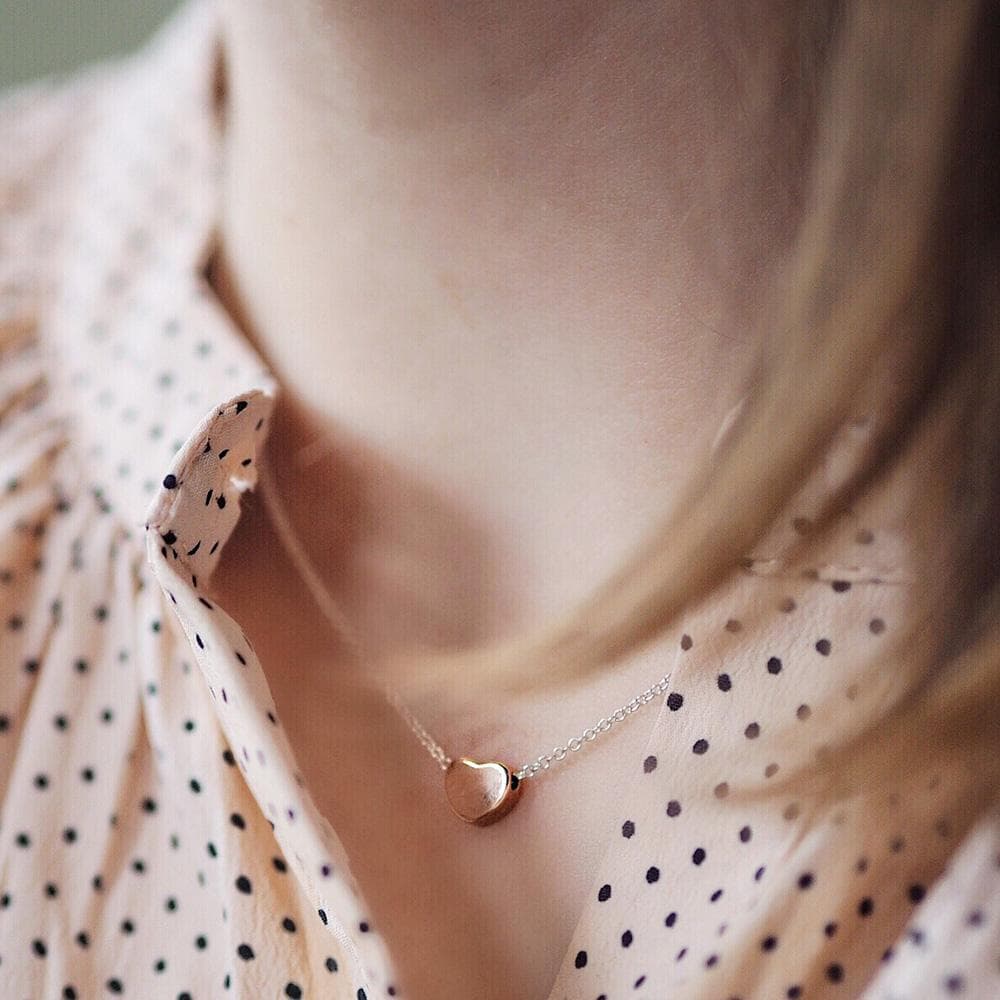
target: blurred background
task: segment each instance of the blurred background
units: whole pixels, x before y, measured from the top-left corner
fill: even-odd
[[[178,6],[178,0],[0,0],[0,89],[50,73],[66,73],[83,64],[135,48]]]

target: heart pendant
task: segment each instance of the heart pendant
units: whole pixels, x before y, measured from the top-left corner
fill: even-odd
[[[513,808],[521,794],[523,782],[505,764],[493,762],[481,764],[463,757],[451,762],[445,773],[445,790],[450,806],[457,815],[466,822],[481,826],[492,824],[503,817]]]

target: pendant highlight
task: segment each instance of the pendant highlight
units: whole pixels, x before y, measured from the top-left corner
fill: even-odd
[[[480,826],[490,825],[509,813],[520,797],[523,783],[506,764],[495,762],[479,763],[469,758],[462,757],[452,761],[445,772],[444,780],[446,796],[453,811],[465,822]]]

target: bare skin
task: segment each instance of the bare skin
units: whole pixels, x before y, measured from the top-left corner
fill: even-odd
[[[347,850],[355,877],[371,908],[371,923],[385,939],[399,969],[405,995],[416,1000],[503,1000],[548,997],[583,905],[591,893],[605,847],[620,822],[617,803],[639,774],[636,767],[662,701],[656,701],[542,778],[528,781],[516,809],[494,826],[477,829],[454,817],[445,800],[441,771],[387,702],[353,682],[351,668],[337,656],[335,642],[308,605],[308,595],[278,553],[256,544],[267,523],[260,503],[251,498],[211,584],[217,600],[244,626],[262,664],[306,784]],[[498,757],[515,766],[578,733],[662,675],[664,661],[673,659],[673,649],[659,648],[615,674],[559,700],[485,704],[476,717],[447,718],[430,703],[413,706],[423,723],[441,739],[452,756]],[[263,606],[277,624],[261,627]]]
[[[409,648],[468,649],[540,623],[581,598],[615,567],[670,503],[736,397],[760,288],[780,258],[799,211],[811,107],[792,98],[804,43],[795,23],[805,5],[769,2],[745,20],[724,4],[351,3],[225,0],[228,144],[220,254],[213,278],[218,294],[286,387],[266,445],[296,531],[369,648],[400,657]],[[252,497],[212,582],[218,601],[248,628],[316,802],[343,839],[413,1000],[546,998],[610,834],[609,806],[642,751],[656,710],[641,714],[534,789],[507,819],[486,831],[465,827],[447,812],[434,763],[390,708],[359,685],[286,558],[259,501]],[[492,747],[525,759],[564,740],[657,680],[672,657],[674,636],[599,679],[568,691],[450,714],[444,701],[413,706],[423,722],[457,753]]]

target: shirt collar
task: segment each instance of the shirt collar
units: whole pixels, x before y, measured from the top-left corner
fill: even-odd
[[[341,842],[317,809],[299,773],[256,655],[237,625],[203,596],[203,588],[240,516],[239,494],[256,483],[256,465],[279,389],[275,379],[213,292],[203,272],[216,240],[223,144],[217,112],[222,53],[217,0],[188,0],[140,50],[72,83],[81,108],[59,157],[71,156],[67,195],[52,220],[65,228],[51,269],[54,295],[42,324],[52,356],[53,397],[68,419],[84,482],[140,541],[207,681],[219,723],[253,793],[323,923],[349,953],[359,982],[391,981],[392,965],[379,934],[355,935],[352,929],[370,918]]]
[[[278,391],[277,381],[215,295],[203,272],[216,240],[223,147],[219,109],[224,70],[218,9],[214,0],[188,0],[142,48],[93,77],[93,94],[77,126],[76,177],[57,269],[57,286],[48,326],[57,358],[56,375],[91,486],[131,528],[176,527],[195,498],[181,487],[222,421],[230,448],[223,460],[231,486],[230,497],[255,484],[255,457],[265,437]],[[217,555],[237,520],[239,504],[233,501],[207,548]]]

